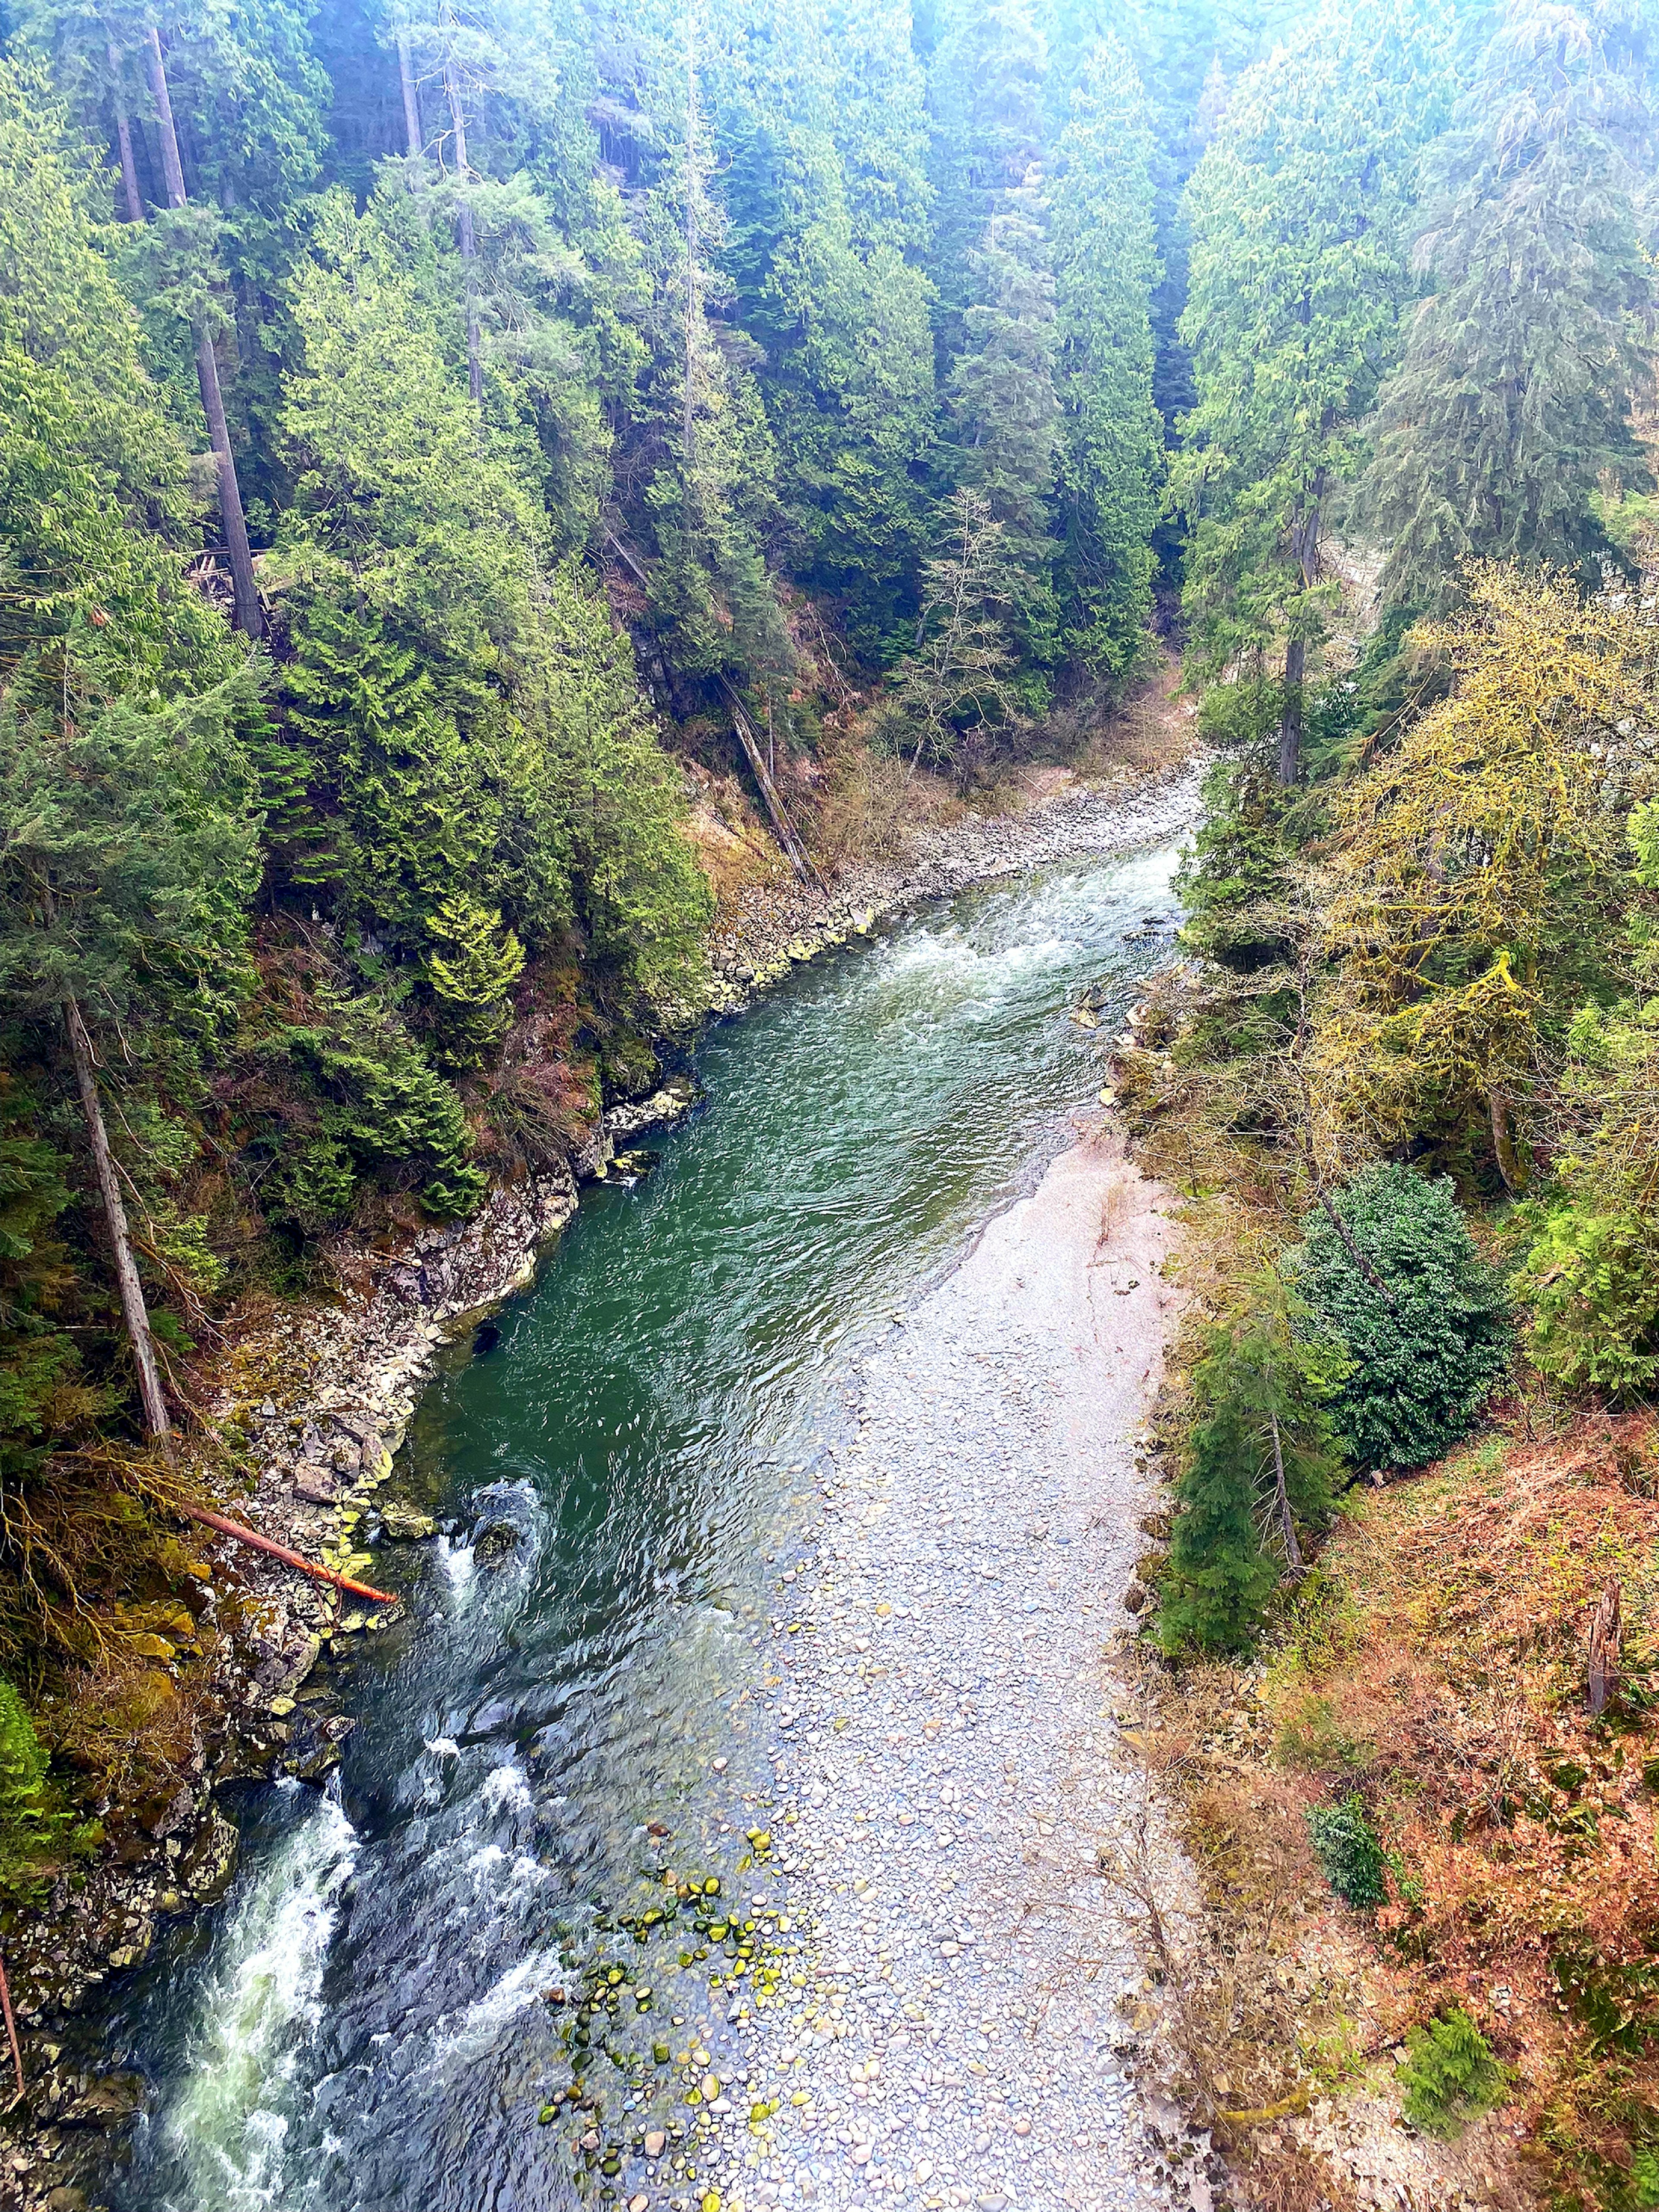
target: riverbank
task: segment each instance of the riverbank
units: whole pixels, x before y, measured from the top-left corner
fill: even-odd
[[[1120,1754],[1112,1665],[1149,1499],[1136,1449],[1158,1381],[1173,1294],[1161,1272],[1174,1237],[1164,1193],[1139,1173],[1104,1117],[1089,1113],[1036,1191],[989,1223],[966,1260],[867,1358],[861,1399],[802,1561],[780,1581],[761,1723],[775,1783],[768,1822],[788,1822],[789,1898],[816,1916],[815,1985],[787,2012],[732,2013],[750,2072],[706,2160],[726,2212],[761,2203],[862,2204],[890,2197],[927,2208],[1066,2207],[1092,2212],[1165,2203],[1169,2166],[1133,2075],[1133,2040],[1119,2006],[1142,1978],[1137,1938],[1102,1869],[1139,1814],[1139,1777]],[[762,2128],[748,2119],[756,2098],[775,2109]]]
[[[14,2182],[29,2202],[44,2202],[80,2130],[123,2118],[137,2100],[137,2084],[108,2080],[61,2034],[61,2021],[107,1976],[140,1964],[165,1923],[217,1896],[232,1870],[235,1837],[213,1799],[223,1782],[287,1772],[315,1782],[337,1762],[348,1729],[327,1662],[376,1635],[385,1614],[335,1595],[228,1542],[206,1552],[195,1644],[154,1670],[158,1695],[174,1699],[192,1737],[178,1788],[137,1822],[121,1856],[92,1869],[82,1891],[61,1882],[44,1911],[8,1939],[32,2094],[9,2130]],[[246,1469],[246,1487],[222,1494],[227,1508],[267,1534],[361,1574],[371,1540],[426,1533],[419,1516],[380,1503],[391,1462],[441,1345],[489,1305],[523,1285],[575,1206],[578,1179],[601,1172],[614,1142],[684,1112],[690,1091],[683,1085],[652,1101],[616,1108],[569,1170],[495,1194],[473,1223],[423,1231],[401,1251],[343,1251],[333,1298],[239,1317],[209,1411]],[[1176,829],[1191,807],[1189,777],[1130,790],[1066,789],[1013,817],[968,820],[878,882],[867,873],[856,884],[873,930],[880,916],[941,891],[1077,853],[1138,843]],[[767,925],[776,938],[797,921],[797,911],[781,901]],[[742,1004],[763,985],[758,974],[729,1000]],[[398,1587],[384,1552],[375,1580]],[[833,908],[817,942],[837,942]]]

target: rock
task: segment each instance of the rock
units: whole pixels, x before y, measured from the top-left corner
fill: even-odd
[[[646,2134],[643,2140],[644,2154],[647,2159],[655,2160],[660,2158],[666,2146],[666,2134],[661,2130],[652,2130]]]
[[[432,1516],[401,1504],[389,1504],[380,1509],[382,1533],[388,1539],[399,1541],[417,1541],[433,1537],[436,1533],[436,1522]]]
[[[318,1504],[333,1503],[338,1496],[338,1483],[335,1474],[322,1466],[312,1463],[302,1463],[295,1471],[293,1487],[295,1498],[306,1503]]]

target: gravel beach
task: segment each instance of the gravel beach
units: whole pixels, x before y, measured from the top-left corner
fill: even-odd
[[[1115,1759],[1114,1693],[1103,1662],[1144,1538],[1134,1443],[1158,1381],[1171,1291],[1159,1273],[1173,1236],[1162,1194],[1139,1175],[1101,1116],[1088,1115],[1035,1193],[991,1222],[964,1262],[866,1359],[863,1396],[802,1563],[779,1583],[763,1723],[775,1768],[775,1871],[816,1932],[801,2001],[747,2019],[744,1999],[732,2008],[750,2066],[701,2148],[698,2191],[718,2190],[722,2208],[799,2201],[1107,2212],[1169,2201],[1133,2078],[1118,2002],[1142,1970],[1097,1860],[1130,1812],[1136,1777]],[[777,2108],[757,2129],[753,2100]]]

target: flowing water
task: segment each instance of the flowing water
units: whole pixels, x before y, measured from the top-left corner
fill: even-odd
[[[832,1442],[860,1348],[962,1249],[965,1237],[1066,1142],[1069,1110],[1092,1102],[1100,1078],[1097,1042],[1068,1015],[1084,989],[1108,978],[1101,1026],[1119,1028],[1136,979],[1169,955],[1172,845],[1113,858],[1068,862],[912,916],[876,942],[817,963],[702,1044],[696,1068],[708,1100],[635,1188],[592,1187],[538,1280],[450,1362],[428,1393],[402,1461],[404,1485],[435,1510],[447,1532],[434,1546],[386,1547],[374,1577],[410,1593],[400,1623],[358,1645],[338,1686],[358,1724],[328,1791],[288,1784],[247,1792],[241,1867],[223,1904],[177,1933],[101,2025],[106,2049],[151,2083],[149,2112],[100,2191],[118,2212],[506,2210],[573,2203],[536,2110],[568,2069],[544,1995],[639,1879],[653,1821],[690,1863],[729,1871],[744,1849],[742,1790],[765,1770],[744,1724],[773,1557],[810,1540],[811,1467]],[[669,2001],[683,2018],[706,1989],[677,1984]]]

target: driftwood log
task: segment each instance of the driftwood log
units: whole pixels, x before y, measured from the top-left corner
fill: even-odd
[[[1617,1686],[1621,1633],[1621,1584],[1617,1578],[1610,1578],[1597,1599],[1591,1617],[1589,1644],[1587,1705],[1591,1717],[1600,1717]]]
[[[297,1552],[214,1510],[181,1503],[175,1508],[181,1515],[276,1559],[315,1579],[373,1602],[389,1605],[398,1601],[396,1597],[309,1560]]]

